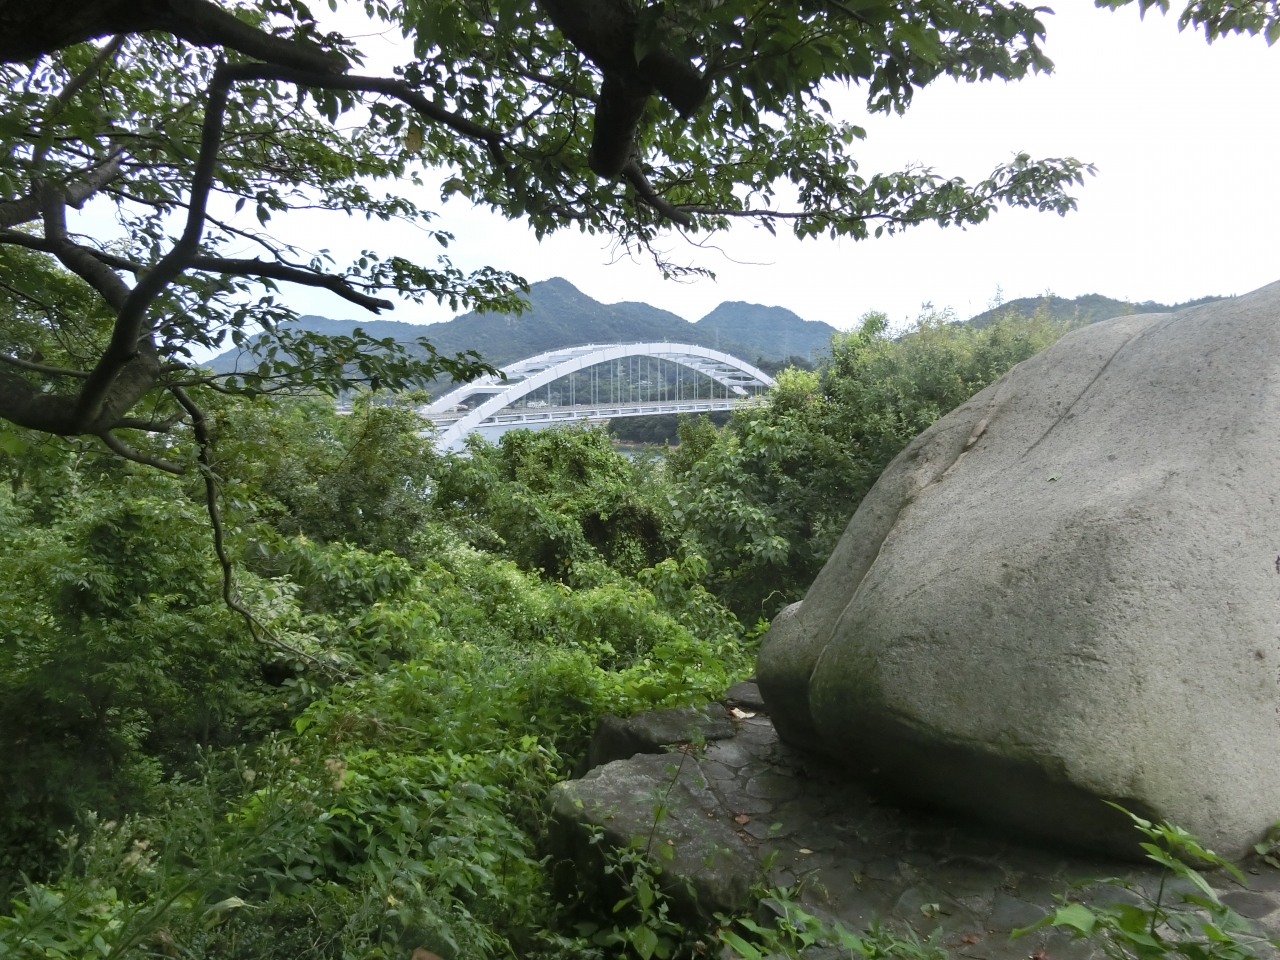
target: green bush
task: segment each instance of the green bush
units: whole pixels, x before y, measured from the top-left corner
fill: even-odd
[[[475,437],[469,444],[467,454],[447,457],[439,474],[434,504],[475,545],[515,559],[525,569],[543,571],[546,575],[573,584],[598,561],[628,577],[672,555],[676,544],[667,525],[662,499],[649,470],[615,451],[603,428],[575,427],[551,430],[507,432],[495,446]]]
[[[14,905],[0,924],[0,957],[144,956],[158,952],[250,958],[403,956],[420,946],[449,959],[578,949],[556,926],[537,850],[546,791],[573,769],[600,714],[704,701],[750,671],[750,643],[739,623],[697,583],[705,568],[695,556],[678,563],[653,546],[661,518],[638,495],[635,471],[596,430],[511,442],[467,463],[411,458],[422,423],[405,408],[361,406],[349,418],[306,405],[281,408],[276,439],[263,429],[263,407],[220,409],[220,471],[252,460],[255,467],[226,482],[229,546],[243,560],[235,584],[275,643],[254,643],[223,604],[203,506],[183,480],[98,459],[76,444],[24,449],[0,461],[11,483],[0,487],[0,560],[10,575],[0,582],[0,739],[7,770],[0,802],[0,849]],[[537,545],[548,517],[575,533],[568,569],[577,586],[469,543],[477,526],[502,530],[512,544]],[[435,506],[436,491],[469,470],[496,470],[507,491],[542,499],[540,517],[523,516],[500,495],[470,504],[468,516]],[[349,481],[357,488],[344,507],[326,508],[324,494]]]

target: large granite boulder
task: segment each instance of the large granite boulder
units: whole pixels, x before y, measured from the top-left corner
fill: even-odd
[[[1280,812],[1280,292],[1280,282],[1241,297],[1171,314],[1126,316],[1081,329],[1018,367],[927,430],[893,462],[861,505],[807,597],[776,618],[759,654],[759,685],[782,737],[829,754],[880,793],[981,818],[1000,827],[1104,851],[1137,854],[1132,828],[1103,798],[1177,822],[1226,856],[1244,853]]]

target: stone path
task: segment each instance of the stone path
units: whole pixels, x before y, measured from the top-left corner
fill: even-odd
[[[1021,845],[936,817],[880,805],[819,760],[796,751],[779,740],[752,685],[738,685],[733,710],[735,734],[671,753],[644,754],[598,766],[582,779],[561,785],[553,798],[553,838],[562,857],[574,857],[572,834],[588,822],[604,830],[608,842],[622,845],[638,835],[670,848],[667,874],[691,885],[702,913],[750,908],[749,888],[763,873],[768,887],[798,887],[801,905],[814,914],[861,931],[875,918],[925,934],[939,928],[950,953],[973,960],[1023,960],[1043,954],[1050,960],[1087,960],[1091,947],[1052,930],[1011,941],[1009,931],[1032,923],[1057,905],[1055,898],[1076,881],[1122,876],[1144,885],[1159,883],[1156,870]],[[1280,937],[1280,872],[1258,862],[1242,864],[1251,888],[1245,890],[1223,875],[1210,878],[1226,901],[1266,936]],[[1086,902],[1108,902],[1130,896],[1118,887],[1094,885],[1076,897]],[[655,823],[654,810],[662,803],[666,815]],[[767,916],[768,901],[756,908]]]

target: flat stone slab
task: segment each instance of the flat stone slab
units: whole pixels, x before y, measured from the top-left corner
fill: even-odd
[[[1059,906],[1055,897],[1082,880],[1121,877],[1154,891],[1161,877],[1156,868],[1032,846],[943,817],[880,804],[822,759],[801,753],[780,741],[767,715],[736,721],[735,736],[707,743],[703,750],[639,756],[600,767],[582,779],[559,784],[552,795],[554,855],[575,861],[579,883],[590,883],[593,866],[580,838],[593,828],[602,830],[609,845],[667,845],[671,856],[658,859],[680,908],[707,917],[716,912],[739,912],[750,907],[751,889],[798,886],[800,904],[819,917],[859,931],[876,919],[926,935],[939,928],[948,951],[967,960],[1022,960],[1042,953],[1052,960],[1090,960],[1099,955],[1089,944],[1049,930],[1011,941],[1009,931],[1028,925]],[[1250,884],[1247,891],[1223,874],[1207,875],[1226,901],[1267,937],[1280,937],[1280,872],[1252,859],[1241,865]],[[1079,892],[1083,902],[1108,902],[1128,897],[1126,890],[1100,885]],[[665,810],[655,825],[654,810],[660,804]]]
[[[637,754],[657,754],[666,752],[668,748],[688,743],[701,743],[734,737],[737,731],[726,708],[722,704],[714,703],[700,709],[686,707],[642,712],[624,720],[609,714],[601,717],[589,748],[583,772],[617,760],[629,759]]]
[[[552,872],[573,874],[579,890],[596,889],[603,876],[604,860],[592,834],[600,833],[605,844],[614,849],[629,848],[645,852],[663,868],[663,886],[684,916],[710,920],[716,912],[734,913],[749,909],[760,872],[754,851],[747,847],[692,751],[670,754],[642,754],[625,761],[615,761],[592,770],[582,779],[560,783],[552,790],[549,844],[558,861]],[[608,908],[611,895],[620,891],[601,890]]]

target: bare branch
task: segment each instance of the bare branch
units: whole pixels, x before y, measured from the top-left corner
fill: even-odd
[[[117,420],[114,425],[113,429],[132,429],[156,433],[168,433],[182,418],[182,414],[176,414],[164,420],[159,421],[125,417]]]
[[[0,362],[8,364],[29,371],[51,376],[57,376],[77,378],[87,378],[90,374],[86,371],[75,370],[23,360],[0,352]]]
[[[114,310],[121,311],[131,294],[129,287],[107,266],[96,257],[91,249],[70,241],[67,236],[64,199],[56,188],[47,187],[41,190],[41,203],[44,228],[44,249],[53,254],[69,269],[90,284]],[[10,238],[13,232],[6,231],[6,242],[21,242]]]
[[[178,464],[137,451],[112,434],[108,429],[97,435],[111,451],[122,458],[176,475],[181,476],[186,474],[186,468]]]
[[[225,544],[225,538],[218,496],[217,480],[212,465],[212,441],[205,414],[182,387],[174,386],[169,390],[191,418],[194,433],[198,446],[198,460],[205,487],[206,505],[214,538],[215,553],[222,572],[222,594],[225,605],[244,619],[251,635],[255,640],[264,641],[290,655],[304,659],[325,670],[344,675],[331,664],[326,664],[306,653],[282,642],[267,629],[237,595],[234,587],[233,566]]]
[[[347,300],[376,313],[384,309],[394,309],[394,302],[366,294],[356,289],[344,278],[337,275],[320,273],[306,268],[254,258],[224,258],[209,256],[195,256],[189,261],[188,269],[239,276],[256,276],[327,289]],[[128,271],[136,275],[148,270],[146,265],[112,253],[77,244],[78,249],[84,251],[112,269]],[[19,231],[0,230],[0,244],[9,243],[55,254],[59,249],[58,245]]]

